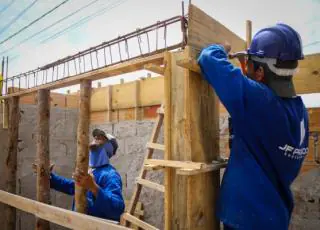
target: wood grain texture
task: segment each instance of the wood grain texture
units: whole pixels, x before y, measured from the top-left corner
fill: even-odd
[[[49,131],[50,123],[50,91],[48,90],[42,89],[38,91],[38,97],[37,120],[37,149],[36,153],[37,159],[37,185],[36,183],[37,191],[37,201],[48,204],[50,204],[50,166],[49,143],[49,139],[50,135]],[[36,230],[50,230],[50,224],[48,221],[36,218]]]
[[[15,195],[16,191],[17,169],[17,153],[18,147],[19,125],[20,116],[19,105],[19,97],[12,97],[9,101],[9,116],[8,139],[8,148],[7,153],[5,173],[6,179],[6,191]],[[5,224],[4,228],[7,230],[16,230],[16,210],[14,207],[6,206],[5,209]]]
[[[76,170],[79,170],[83,172],[88,172],[89,156],[89,136],[90,114],[90,106],[91,84],[91,80],[82,80],[80,84],[80,100],[79,119],[77,131],[77,149],[76,166]],[[75,211],[82,213],[86,213],[87,209],[86,190],[79,186],[75,185]]]
[[[13,207],[32,214],[42,219],[44,219],[56,224],[72,229],[91,230],[93,229],[98,230],[106,230],[104,229],[113,230],[122,230],[129,229],[122,226],[119,226],[117,222],[111,221],[90,216],[78,213],[68,210],[61,208],[56,207],[39,202],[19,196],[0,190],[0,202],[7,204]]]

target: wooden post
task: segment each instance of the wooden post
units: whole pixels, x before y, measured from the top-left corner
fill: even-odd
[[[172,160],[171,149],[171,92],[172,70],[172,66],[171,53],[166,51],[164,62],[165,66],[164,77],[164,85],[165,101],[164,108],[165,112],[164,117],[164,139],[165,149],[164,160]],[[174,170],[169,167],[165,169],[165,178],[164,182],[165,190],[164,198],[165,222],[165,230],[171,230],[172,204],[172,184],[171,180],[173,171]]]
[[[91,88],[91,84],[92,86],[91,80],[81,80],[80,87],[80,99],[79,120],[77,132],[77,151],[76,166],[76,170],[80,170],[86,173],[88,172],[89,156],[89,135],[90,113],[90,106]],[[86,213],[87,211],[86,190],[76,185],[75,188],[75,207],[76,211],[82,213]]]
[[[140,113],[139,115],[140,107],[140,82],[141,81],[137,80],[135,82],[135,96],[134,94],[135,100],[135,120],[139,120],[140,118]]]
[[[6,163],[6,191],[15,194],[16,192],[16,182],[17,160],[18,139],[19,133],[18,135],[20,115],[19,108],[19,97],[13,97],[9,100],[10,102],[9,108],[10,110],[9,119],[8,142],[8,147]],[[6,206],[5,211],[5,224],[4,229],[9,230],[16,230],[16,209],[10,206]]]
[[[8,129],[9,121],[9,109],[8,98],[7,100],[3,100],[3,129]]]
[[[38,92],[38,96],[37,127],[37,201],[48,204],[50,204],[50,167],[49,144],[49,139],[50,135],[49,131],[50,123],[50,91],[45,89],[40,89]],[[50,230],[50,223],[47,221],[42,219],[36,218],[36,230]]]
[[[248,49],[250,47],[252,39],[252,22],[249,20],[247,20],[246,23],[246,49]]]

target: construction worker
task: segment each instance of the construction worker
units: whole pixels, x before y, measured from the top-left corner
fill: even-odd
[[[234,134],[230,158],[221,185],[221,190],[217,210],[217,215],[224,224],[225,229],[264,230],[287,230],[288,228],[294,204],[290,186],[298,174],[304,159],[308,151],[308,114],[301,97],[296,95],[292,79],[298,65],[298,60],[304,59],[300,36],[293,28],[284,24],[275,24],[277,25],[260,30],[254,37],[249,50],[241,54],[246,55],[247,65],[247,76],[243,75],[240,69],[232,65],[228,59],[228,54],[231,48],[228,44],[223,45],[215,44],[203,49],[198,59],[203,76],[215,90],[218,96],[232,117],[232,127]]]
[[[120,221],[120,217],[124,211],[125,206],[122,194],[122,181],[120,176],[114,167],[110,164],[109,159],[115,154],[118,147],[116,139],[112,135],[108,134],[106,136],[105,132],[99,129],[94,129],[92,133],[94,140],[90,145],[89,162],[89,173],[79,171],[73,172],[73,180],[64,178],[56,174],[51,172],[50,184],[51,188],[69,195],[74,195],[75,191],[75,183],[80,186],[88,190],[87,195],[87,214],[98,217],[116,221]],[[73,204],[73,210],[74,208],[74,202]]]

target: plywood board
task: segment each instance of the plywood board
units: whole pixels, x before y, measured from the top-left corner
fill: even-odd
[[[164,77],[156,77],[154,78],[150,78],[143,80],[140,81],[140,105],[143,106],[149,106],[158,105],[162,103],[164,99]]]
[[[308,108],[309,120],[309,130],[312,131],[316,132],[320,132],[320,108],[310,108],[309,110]]]
[[[94,89],[92,90],[91,101],[91,111],[95,112],[98,111],[104,111],[108,109],[108,97],[107,88],[105,87],[101,88]]]
[[[204,47],[211,44],[216,43],[223,43],[227,42],[231,44],[232,48],[232,52],[240,51],[245,49],[245,45],[246,45],[245,41],[228,29],[223,25],[219,22],[208,15],[194,5],[190,5],[189,10],[189,14],[188,37],[188,45],[198,49],[199,50]]]
[[[298,72],[294,77],[293,79],[296,91],[298,94],[319,93],[320,93],[320,58],[318,61],[318,66],[314,66],[317,64],[311,64],[310,67],[300,67]]]
[[[135,107],[135,82],[130,82],[128,83],[116,85],[113,85],[112,90],[112,109],[118,109],[131,108]]]

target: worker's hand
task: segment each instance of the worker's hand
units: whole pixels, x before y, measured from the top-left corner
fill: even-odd
[[[32,164],[32,169],[35,174],[37,174],[37,164],[35,163]],[[51,164],[50,167],[50,173],[51,173],[55,165],[56,164]]]
[[[86,189],[89,190],[95,194],[96,194],[97,189],[97,185],[95,182],[93,174],[84,173],[83,171],[77,170],[74,172],[72,177],[77,185]]]
[[[227,42],[223,43],[225,44],[221,44],[224,48],[226,53],[229,54],[231,50],[231,45]]]

